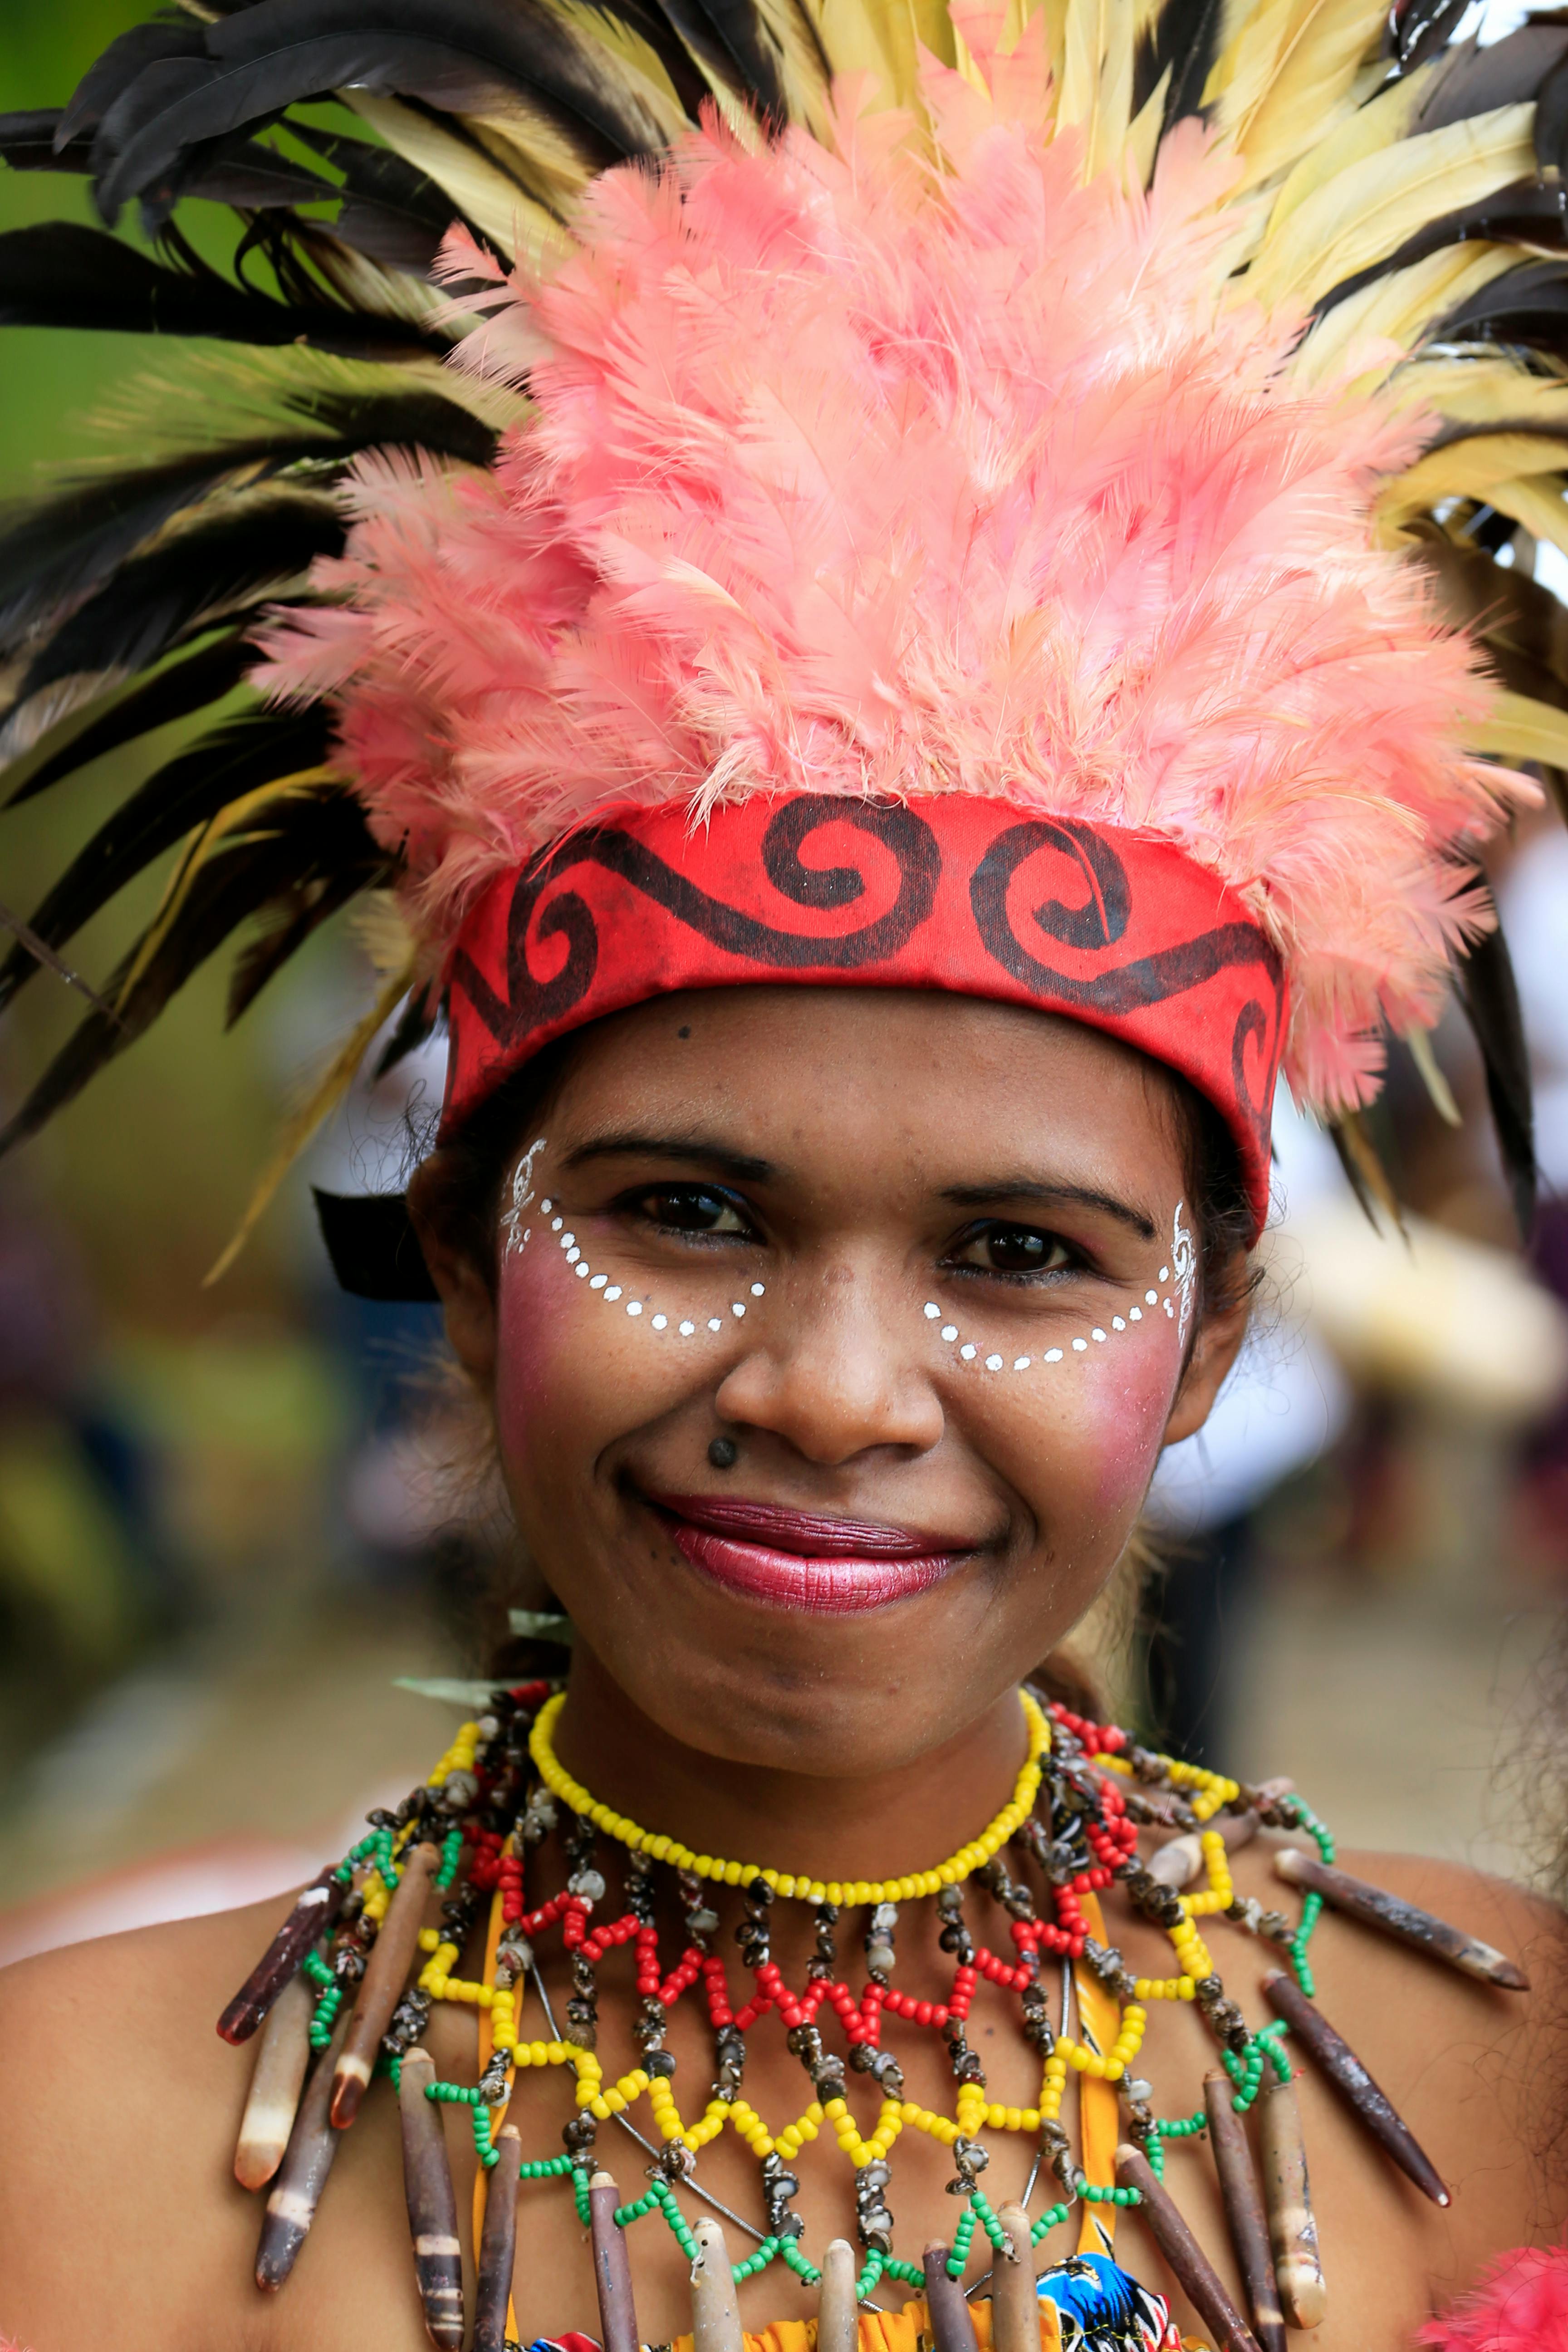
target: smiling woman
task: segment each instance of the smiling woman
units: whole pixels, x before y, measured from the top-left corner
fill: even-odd
[[[1536,83],[1556,90],[1568,30],[1447,56],[1448,7],[945,9],[856,1],[542,11],[504,0],[256,0],[129,36],[58,115],[0,124],[15,158],[90,170],[105,217],[136,196],[170,263],[81,232],[9,252],[14,316],[59,315],[62,270],[121,318],[274,345],[246,379],[244,429],[38,511],[13,533],[11,745],[26,793],[233,688],[258,642],[260,709],[153,775],[19,930],[0,1001],[149,859],[185,843],[149,930],[7,1133],[30,1132],[253,913],[235,1010],[347,898],[374,889],[402,945],[338,1083],[390,1018],[394,1061],[444,1023],[450,1059],[439,1139],[401,1202],[332,1208],[335,1255],[373,1296],[430,1294],[489,1415],[520,1537],[574,1628],[568,1677],[494,1683],[428,1776],[289,1908],[170,1927],[13,1970],[0,1997],[9,2130],[0,2137],[0,2320],[39,2352],[354,2347],[666,2344],[752,2352],[1280,2352],[1289,2326],[1339,2352],[1393,2352],[1496,2252],[1556,2232],[1563,2199],[1542,2154],[1562,2092],[1557,1915],[1469,1874],[1385,1857],[1348,1873],[1304,1795],[1153,1756],[1052,1682],[1051,1663],[1125,1554],[1161,1448],[1200,1429],[1243,1336],[1279,1077],[1331,1125],[1362,1187],[1384,1183],[1362,1127],[1389,1030],[1420,1041],[1457,977],[1484,1044],[1521,1209],[1532,1177],[1512,998],[1478,853],[1536,786],[1482,754],[1568,763],[1555,673],[1559,632],[1489,556],[1500,515],[1546,527],[1568,416],[1513,342],[1553,336],[1556,213],[1526,181]],[[234,202],[281,299],[211,278],[170,222],[181,192]],[[1500,626],[1505,694],[1433,602],[1432,575]],[[340,87],[384,147],[286,112]],[[90,2045],[95,2106],[59,2097],[62,2060]]]
[[[1236,1264],[1214,1268],[1220,1294],[1194,1321],[1195,1255],[1174,1264],[1199,1155],[1187,1089],[1137,1052],[1079,1024],[955,993],[755,986],[667,996],[577,1032],[546,1087],[511,1107],[527,1150],[477,1170],[472,1141],[424,1164],[412,1202],[460,1359],[493,1400],[501,1457],[522,1538],[619,1696],[668,1733],[700,1721],[709,1754],[825,1776],[887,1769],[957,1734],[1011,1686],[1018,1658],[1043,1659],[1081,1617],[1125,1549],[1161,1446],[1199,1426],[1242,1334]],[[504,1246],[471,1254],[474,1187],[507,1205]],[[610,1737],[572,1708],[568,1744]],[[867,1640],[888,1646],[888,1675],[865,1675]]]

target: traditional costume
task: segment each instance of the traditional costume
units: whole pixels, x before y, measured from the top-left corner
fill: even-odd
[[[249,921],[230,991],[236,1018],[317,927],[364,893],[396,911],[381,992],[286,1146],[329,1107],[390,1020],[383,1067],[446,1024],[448,1137],[558,1037],[668,991],[763,982],[952,990],[1082,1020],[1176,1070],[1220,1116],[1258,1230],[1278,1076],[1329,1124],[1364,1198],[1388,1192],[1362,1121],[1392,1032],[1442,1091],[1426,1038],[1454,985],[1477,1029],[1521,1214],[1534,1181],[1518,1006],[1477,863],[1485,838],[1568,757],[1559,609],[1530,571],[1535,544],[1568,547],[1562,201],[1568,27],[1545,19],[1489,49],[1449,42],[1461,6],[913,0],[264,0],[149,24],[113,44],[64,110],[0,123],[13,164],[87,172],[106,222],[137,203],[158,255],[66,223],[0,238],[0,319],[227,339],[142,402],[156,452],[40,502],[0,542],[8,772],[19,799],[254,680],[255,698],[139,785],[23,924],[0,977],[4,1001],[148,863],[184,845],[156,915],[5,1132],[31,1133]],[[606,2352],[637,2344],[628,2232],[664,2221],[690,2253],[701,2352],[740,2352],[733,2282],[778,2260],[821,2293],[818,2344],[877,2346],[1118,2352],[1176,2344],[1165,2302],[1113,2264],[1114,2210],[1136,2200],[1216,2345],[1252,2342],[1166,2188],[1166,2147],[1209,2127],[1259,2343],[1321,2316],[1324,2291],[1286,2055],[1305,2051],[1427,2195],[1447,2194],[1396,2114],[1312,2004],[1308,1938],[1324,1901],[1500,1987],[1523,1982],[1507,1958],[1336,1871],[1330,1835],[1299,1797],[1194,1770],[1025,1690],[1028,1756],[1011,1804],[966,1848],[921,1873],[847,1886],[692,1851],[601,1803],[554,1755],[562,1693],[542,1682],[491,1688],[429,1779],[307,1892],[219,2029],[263,2038],[237,2169],[267,2195],[257,2278],[284,2282],[373,2074],[398,2084],[418,2281],[433,2340],[462,2343],[464,2294],[437,2106],[467,2105],[482,2164],[475,2347],[529,2338],[509,2306],[520,2147],[505,2109],[574,2077],[563,2150],[520,2171],[574,2197],[594,2239]],[[895,2252],[889,2158],[905,2128],[951,2146],[963,2210],[939,2260]],[[1173,2113],[1131,2071],[1151,1999],[1196,2000],[1217,2041],[1205,2105]],[[429,1295],[400,1203],[326,1204],[339,1270],[373,1296]],[[819,2137],[855,2166],[861,2252],[803,2246],[790,2168]],[[757,2153],[767,2226],[733,2266],[700,2183],[700,2149],[728,2126]],[[1037,2107],[994,2105],[965,2021],[1006,1996],[1043,2061]],[[1253,2035],[1222,1986],[1197,1922],[1217,1913],[1277,1948],[1272,2027]],[[1235,1899],[1226,1852],[1258,1822],[1306,1833],[1292,1915]],[[744,2098],[745,2033],[773,2010],[809,2080],[799,2119],[766,2122]],[[505,1217],[507,1245],[559,1246],[608,1313],[643,1314],[537,1195],[526,1154]],[[899,1906],[931,1895],[954,1974],[942,2005],[897,1990]],[[614,2075],[596,2055],[595,1969],[626,1944],[642,2002],[637,2053]],[[1029,2134],[1055,2200],[1042,2214],[986,2200],[984,2134]],[[956,2081],[951,2117],[905,2100],[889,2021],[943,2034]],[[668,2008],[701,1989],[718,2075],[700,2115],[677,2095]],[[419,2038],[436,2000],[479,2009],[478,2083],[438,2083]],[[1171,1937],[1172,1975],[1134,1978],[1109,1941],[1099,1898],[1113,1886]],[[1194,1236],[1179,1212],[1133,1316],[1193,1317]],[[1072,1355],[986,1356],[931,1303],[931,1338],[990,1381],[1070,1379]],[[543,1935],[569,1953],[574,1995],[542,2040],[518,2024]],[[231,278],[202,261],[179,224],[190,197],[234,205],[245,225]],[[817,1958],[792,1987],[769,1957],[775,1902],[815,1906]],[[743,1990],[715,1947],[710,1880],[744,1889]],[[639,2108],[654,2186],[623,2204],[605,2162]],[[752,1309],[738,1297],[706,1322],[652,1312],[648,1344],[697,1346]],[[980,1946],[963,1912],[975,1880],[1010,1919],[1010,1957]],[[858,1994],[835,1940],[845,1906],[868,1914]],[[565,1893],[532,1899],[530,1855],[564,1841]],[[490,1921],[481,1979],[453,1975],[485,1900]],[[290,110],[336,91],[366,135]],[[660,1874],[686,1925],[679,1952],[659,1951]],[[962,2290],[976,2236],[991,2250],[990,2297]],[[922,2293],[902,2315],[873,2306],[883,2281]],[[848,2097],[857,2073],[879,2086],[869,2128]],[[1237,2117],[1258,2109],[1263,2181]],[[1040,2246],[1073,2215],[1077,2252]],[[1139,1826],[1172,1833],[1146,1867]]]

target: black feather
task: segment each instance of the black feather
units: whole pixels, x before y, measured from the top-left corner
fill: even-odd
[[[662,0],[663,11],[689,52],[747,102],[759,118],[776,127],[789,121],[788,101],[776,36],[758,16],[751,0]],[[809,45],[815,47],[821,60],[824,87],[829,79],[829,68],[814,24],[805,11],[797,11],[797,21]]]
[[[265,347],[304,343],[351,356],[394,358],[448,349],[447,339],[404,319],[338,308],[320,299],[313,305],[282,302],[232,285],[209,268],[197,272],[164,267],[104,230],[57,220],[0,234],[0,324],[197,336]]]
[[[323,764],[330,744],[330,715],[318,709],[300,713],[253,713],[238,718],[157,770],[100,827],[32,913],[29,925],[50,948],[58,949],[146,866],[198,825],[210,822],[227,804],[280,777]],[[0,1010],[37,969],[30,956],[15,948],[0,968]]]
[[[106,111],[98,132],[104,161],[96,189],[100,209],[112,222],[125,200],[156,187],[194,147],[279,116],[287,107],[352,85],[374,94],[417,97],[447,112],[504,114],[520,95],[545,110],[590,173],[629,156],[654,154],[660,145],[658,126],[629,89],[608,51],[589,42],[536,0],[255,0],[255,5],[206,27],[205,53],[153,63]]]
[[[1522,1242],[1528,1246],[1533,1233],[1538,1183],[1531,1073],[1517,983],[1500,924],[1474,943],[1457,965],[1456,988],[1482,1055],[1495,1130]]]
[[[373,1076],[377,1081],[426,1042],[441,1019],[442,1008],[439,993],[433,983],[413,990],[405,1000],[374,1067]]]
[[[1568,28],[1551,24],[1529,24],[1503,39],[1483,48],[1469,41],[1452,52],[1437,71],[1415,115],[1412,132],[1425,133],[1507,105],[1533,99],[1547,76],[1568,54]]]
[[[1560,174],[1568,162],[1568,60],[1560,61],[1542,82],[1537,98],[1533,131],[1534,148],[1539,170]]]
[[[11,169],[20,171],[52,171],[80,173],[90,170],[90,141],[84,137],[59,147],[55,141],[60,119],[60,110],[48,109],[0,113],[0,156]]]
[[[1418,539],[1415,552],[1438,582],[1446,614],[1454,624],[1478,631],[1504,686],[1554,706],[1568,705],[1568,611],[1555,595],[1516,566],[1503,569],[1477,547],[1461,545],[1432,524]]]
[[[115,39],[90,66],[60,115],[55,137],[61,147],[97,129],[104,114],[122,90],[132,84],[149,67],[164,58],[201,55],[205,47],[205,27],[199,21],[159,19],[134,26]]]
[[[1318,319],[1368,284],[1451,245],[1466,241],[1504,243],[1568,251],[1568,218],[1560,187],[1533,178],[1513,182],[1471,205],[1430,220],[1386,257],[1339,282],[1318,300],[1313,314]],[[1513,281],[1507,277],[1493,281],[1482,291],[1486,296]],[[1451,320],[1436,331],[1438,341],[1451,329]]]
[[[1163,132],[1186,116],[1201,114],[1204,90],[1216,58],[1224,15],[1224,0],[1167,0],[1147,33],[1135,64],[1134,105],[1139,106],[1150,97],[1167,68],[1171,73],[1163,118]]]
[[[102,698],[87,711],[75,710],[37,747],[5,770],[3,781],[16,780],[5,806],[16,806],[113,750],[219,700],[234,690],[258,658],[255,647],[238,628],[142,680]]]
[[[193,633],[245,603],[247,606],[300,579],[318,556],[341,553],[346,530],[342,516],[329,496],[279,485],[263,495],[216,507],[143,554],[133,557],[61,623],[35,655],[15,692],[16,706],[60,678],[144,669]]]
[[[192,877],[179,922],[167,929],[132,986],[127,984],[139,950],[128,955],[104,990],[112,1013],[91,1013],[84,1019],[0,1135],[0,1155],[35,1131],[80,1092],[95,1073],[146,1031],[176,992],[240,925],[290,892],[314,873],[339,873],[357,866],[366,887],[385,877],[389,862],[372,842],[356,803],[345,789],[320,797],[281,799],[259,810],[253,827],[231,847],[213,854]]]
[[[1409,75],[1438,54],[1468,12],[1471,0],[1395,0],[1390,11],[1385,48],[1400,76]]]
[[[338,464],[360,449],[386,446],[421,448],[458,462],[484,467],[493,456],[496,435],[468,411],[432,388],[394,384],[384,392],[335,392],[314,387],[284,397],[283,406],[318,421],[314,433],[280,426],[276,433],[180,454],[149,467],[80,482],[54,499],[0,511],[0,650],[13,649],[46,619],[94,590],[174,515],[230,479],[248,474],[266,478],[300,461]]]
[[[333,225],[336,236],[351,247],[388,268],[421,276],[427,275],[440,244],[458,215],[452,201],[437,183],[391,150],[374,147],[365,142],[291,121],[289,130],[342,173],[340,208]]]
[[[1513,270],[1486,285],[1449,313],[1431,331],[1434,342],[1493,341],[1534,348],[1557,356],[1568,356],[1568,271],[1558,262],[1546,260]]]
[[[1398,1230],[1404,1232],[1404,1220],[1397,1195],[1362,1116],[1351,1110],[1328,1123],[1328,1130],[1347,1179],[1362,1210],[1375,1231],[1382,1232],[1381,1218],[1385,1218]]]
[[[247,137],[239,141],[205,165],[195,165],[181,178],[178,194],[244,209],[283,206],[300,203],[329,201],[338,192],[330,181],[283,157],[260,142]]]
[[[365,837],[368,849],[327,873],[310,877],[269,907],[263,929],[236,957],[226,1000],[225,1026],[233,1027],[268,983],[315,932],[363,890],[390,879],[394,864]]]

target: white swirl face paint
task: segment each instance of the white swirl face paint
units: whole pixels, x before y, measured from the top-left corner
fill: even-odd
[[[1195,1291],[1197,1265],[1195,1244],[1193,1234],[1182,1223],[1184,1203],[1178,1201],[1173,1222],[1172,1259],[1179,1298],[1178,1321],[1178,1341],[1184,1346],[1192,1318]]]
[[[546,1149],[546,1138],[538,1138],[528,1149],[513,1171],[510,1204],[500,1220],[507,1237],[503,1256],[509,1256],[524,1246],[531,1236],[528,1229],[521,1229],[522,1214],[533,1201],[533,1165],[538,1155]]]

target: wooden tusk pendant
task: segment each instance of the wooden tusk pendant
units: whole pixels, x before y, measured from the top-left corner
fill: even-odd
[[[946,2244],[933,2241],[924,2249],[923,2261],[926,2296],[931,2333],[937,2352],[979,2352],[973,2318],[961,2284],[949,2276],[946,2266],[951,2250]]]
[[[823,2257],[818,2309],[816,2352],[858,2352],[858,2317],[856,2287],[858,2270],[854,2248],[847,2240],[836,2239],[829,2243]]]
[[[222,2013],[216,2031],[231,2044],[239,2045],[256,2032],[276,1998],[298,1970],[306,1952],[334,1925],[349,1889],[329,1871],[323,1871],[302,1893],[247,1979]]]
[[[310,2073],[263,2217],[255,2273],[258,2286],[274,2292],[289,2278],[311,2224],[341,2140],[330,2123],[329,2109],[336,2055],[346,2025],[342,2021]]]
[[[742,2352],[742,2336],[736,2288],[721,2225],[716,2218],[706,2214],[693,2225],[699,2250],[691,2269],[693,2352]]]
[[[353,2123],[370,2081],[384,2034],[405,1987],[416,1951],[429,1883],[439,1860],[439,1849],[432,1843],[423,1843],[405,1851],[400,1877],[368,1957],[333,2080],[331,2112],[333,2126],[342,2130]]]
[[[1029,2222],[1025,2209],[1016,2204],[1002,2205],[997,2216],[1011,2250],[1011,2258],[999,2251],[994,2253],[991,2276],[992,2352],[1039,2352],[1041,2304],[1038,2296]]]
[[[602,2352],[639,2352],[639,2342],[625,2233],[614,2218],[620,2200],[613,2177],[600,2170],[591,2177],[589,2194],[593,2255],[600,2313]]]
[[[1415,1906],[1359,1878],[1326,1865],[1298,1849],[1286,1848],[1274,1854],[1275,1872],[1289,1884],[1319,1893],[1328,1905],[1376,1928],[1407,1945],[1438,1958],[1473,1978],[1508,1990],[1528,1991],[1529,1980],[1518,1965],[1500,1951]]]
[[[1285,2352],[1285,2329],[1263,2202],[1243,2122],[1235,2111],[1229,2079],[1218,2069],[1205,2076],[1205,2098],[1211,2143],[1232,2245],[1242,2274],[1256,2335],[1262,2352]]]
[[[273,2178],[281,2161],[292,2129],[310,2058],[310,2030],[315,2004],[310,1985],[297,1974],[281,1990],[268,2012],[258,2044],[248,2094],[237,2145],[234,2168],[237,2179],[247,2189],[258,2189]]]
[[[1446,2208],[1451,2201],[1448,2191],[1418,2142],[1354,2053],[1289,1977],[1279,1971],[1264,1976],[1260,1989],[1279,2015],[1287,2020],[1334,2087],[1401,2168],[1433,2202]]]
[[[456,2201],[441,2115],[437,2105],[426,2096],[426,2088],[437,2080],[435,2065],[426,2051],[416,2046],[402,2060],[399,2094],[405,2193],[417,2282],[429,2338],[444,2352],[462,2352],[464,2324],[461,2249],[458,2234]]]
[[[1294,2083],[1284,2080],[1261,2090],[1258,2103],[1260,2150],[1274,2272],[1284,2317],[1291,2327],[1306,2330],[1319,2326],[1327,2315],[1327,2297]]]
[[[1259,2352],[1253,2335],[1233,2305],[1224,2285],[1163,2186],[1158,2181],[1142,2151],[1126,2143],[1115,2150],[1118,2182],[1137,2189],[1150,2229],[1171,2271],[1215,2341],[1215,2352]]]
[[[495,2142],[499,2161],[489,2173],[479,2262],[472,2352],[504,2352],[515,2256],[517,2211],[520,2185],[521,2139],[515,2126],[503,2124]]]

